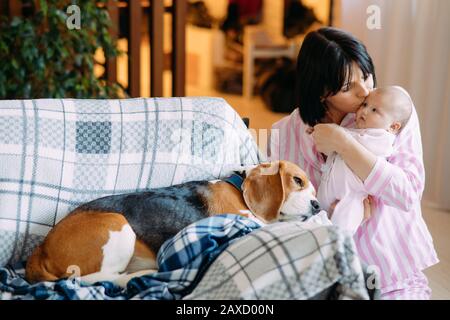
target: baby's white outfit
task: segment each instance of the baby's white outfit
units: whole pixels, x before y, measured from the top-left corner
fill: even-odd
[[[321,181],[318,190],[317,197],[320,204],[324,210],[329,211],[331,205],[335,200],[339,200],[333,212],[331,219],[332,223],[349,232],[355,233],[362,221],[364,216],[364,210],[363,201],[368,195],[363,183],[359,177],[347,166],[342,158],[336,153],[334,153],[327,158],[326,163],[321,167],[322,172]],[[390,156],[393,152],[393,144],[396,137],[395,135],[383,129],[372,129],[345,129],[360,143],[367,149],[377,156],[386,157]]]

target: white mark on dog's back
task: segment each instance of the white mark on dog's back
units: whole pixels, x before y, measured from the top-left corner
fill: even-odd
[[[134,232],[130,226],[127,224],[123,226],[121,231],[109,231],[109,239],[107,243],[102,247],[103,251],[103,259],[101,269],[102,272],[110,272],[115,273],[124,271],[133,255],[135,246],[136,236]]]
[[[213,181],[209,181],[209,183],[214,184],[218,183],[219,182],[223,180],[211,180]]]

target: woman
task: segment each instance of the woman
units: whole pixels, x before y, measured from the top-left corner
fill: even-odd
[[[269,156],[271,160],[284,159],[296,163],[307,172],[317,190],[321,175],[321,165],[325,163],[325,157],[333,152],[337,152],[363,182],[373,201],[370,212],[370,218],[360,226],[354,236],[360,259],[380,272],[381,299],[430,299],[431,293],[427,279],[422,270],[438,262],[431,236],[422,217],[420,203],[424,187],[424,172],[420,131],[417,115],[414,109],[410,120],[394,143],[395,152],[387,161],[383,158],[377,157],[354,140],[342,127],[355,127],[355,112],[376,84],[376,78],[373,63],[364,45],[350,34],[334,28],[323,28],[308,34],[305,38],[298,56],[296,89],[298,108],[290,115],[275,123],[272,128]]]

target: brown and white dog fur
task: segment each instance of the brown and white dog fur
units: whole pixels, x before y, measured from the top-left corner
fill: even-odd
[[[294,217],[306,219],[320,211],[315,195],[315,191],[304,171],[294,164],[286,161],[278,161],[254,166],[245,170],[245,178],[242,184],[242,192],[226,181],[205,181],[191,182],[175,186],[131,194],[108,196],[80,206],[70,213],[51,230],[42,244],[36,248],[27,262],[26,277],[29,282],[52,281],[71,276],[73,271],[78,270],[81,280],[87,283],[94,283],[100,281],[111,281],[122,287],[132,278],[157,271],[156,255],[163,242],[173,236],[184,227],[205,217],[226,213],[245,215],[249,213],[264,223],[269,223]]]

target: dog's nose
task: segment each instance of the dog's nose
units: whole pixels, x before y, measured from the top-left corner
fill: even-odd
[[[313,214],[316,214],[320,212],[321,210],[319,202],[315,200],[311,200],[311,204],[313,208]]]

